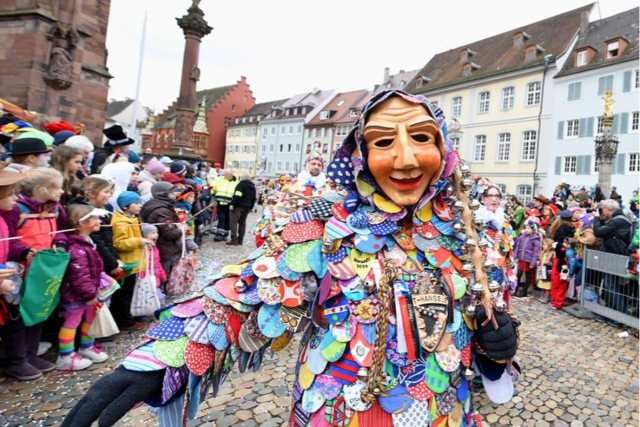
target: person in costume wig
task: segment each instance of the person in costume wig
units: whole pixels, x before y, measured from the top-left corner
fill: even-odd
[[[226,266],[202,291],[187,295],[156,312],[160,322],[148,329],[145,339],[113,373],[100,379],[68,414],[62,426],[88,426],[97,418],[101,426],[112,425],[141,400],[157,408],[159,426],[182,425],[196,416],[199,405],[212,391],[215,397],[232,368],[259,370],[264,356],[287,347],[296,332],[302,335],[293,388],[290,426],[347,425],[356,419],[359,426],[414,426],[418,425],[481,426],[482,422],[472,397],[472,380],[480,376],[490,401],[502,405],[513,396],[512,363],[518,344],[518,322],[505,308],[502,295],[485,273],[485,256],[478,243],[479,222],[469,195],[475,184],[448,138],[443,112],[424,98],[389,89],[373,96],[365,105],[359,119],[328,166],[326,175],[337,186],[307,197],[301,189],[279,194],[273,212],[275,226],[258,249],[236,264]]]

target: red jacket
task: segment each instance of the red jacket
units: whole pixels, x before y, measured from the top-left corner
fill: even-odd
[[[87,302],[96,298],[103,270],[103,262],[94,245],[81,236],[77,235],[69,235],[67,248],[70,255],[70,261],[60,288],[61,296],[61,304],[65,305],[70,303]]]

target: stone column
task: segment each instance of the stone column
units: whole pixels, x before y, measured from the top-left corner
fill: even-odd
[[[195,117],[196,97],[196,84],[200,77],[200,69],[198,68],[199,50],[202,37],[209,34],[213,30],[204,19],[204,13],[198,6],[199,1],[194,1],[187,14],[180,18],[176,18],[179,27],[183,29],[185,40],[185,45],[179,98],[177,104],[177,112],[174,141],[174,148],[179,149],[193,150],[192,143],[192,136]]]
[[[603,122],[603,134],[595,139],[596,145],[595,153],[598,163],[599,171],[598,182],[603,194],[608,198],[611,191],[611,181],[613,170],[613,166],[617,153],[618,140],[612,131],[613,117],[611,118],[605,118]]]

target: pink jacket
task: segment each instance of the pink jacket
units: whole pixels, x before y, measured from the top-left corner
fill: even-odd
[[[167,279],[166,273],[163,268],[161,263],[159,250],[156,245],[153,249],[154,255],[154,271],[156,278],[157,284],[156,282],[157,287],[160,287],[160,284]],[[144,278],[146,272],[140,272],[141,278]]]

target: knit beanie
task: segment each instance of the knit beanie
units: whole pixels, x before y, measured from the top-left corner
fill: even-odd
[[[146,171],[153,175],[153,174],[162,173],[166,172],[166,168],[155,158],[152,158],[147,164],[145,168]]]
[[[186,173],[186,166],[183,164],[179,162],[172,162],[170,166],[170,172],[176,175],[182,175]]]
[[[153,232],[157,232],[157,227],[153,225],[149,224],[143,224],[145,225],[141,225],[141,228],[143,237],[147,237],[149,234]]]
[[[141,200],[140,196],[136,193],[131,191],[123,191],[117,198],[117,204],[123,209],[131,204],[136,202],[140,202]]]
[[[168,193],[173,192],[178,192],[180,188],[168,182],[161,181],[153,184],[151,188],[152,197],[155,199],[167,202],[171,204],[175,204],[177,200],[168,198]]]

